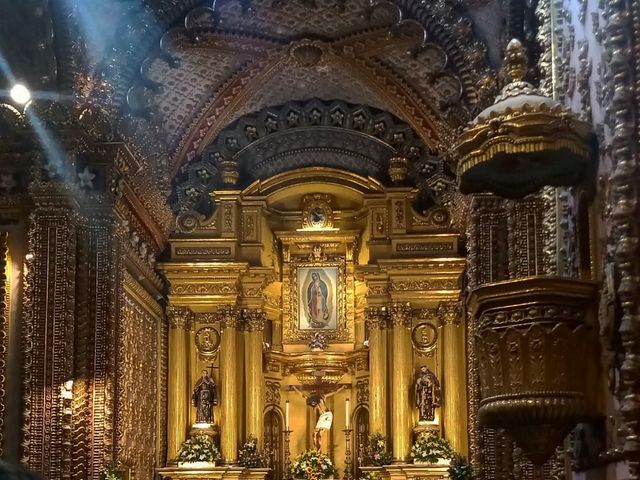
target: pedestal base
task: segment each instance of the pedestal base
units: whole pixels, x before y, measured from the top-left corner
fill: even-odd
[[[218,427],[213,424],[205,425],[207,424],[193,424],[190,430],[190,436],[199,435],[206,435],[217,439],[219,435]]]
[[[407,480],[419,478],[421,480],[445,480],[449,479],[448,468],[449,464],[427,464],[423,465],[407,464],[399,464],[395,465],[387,465],[383,467],[361,467],[362,472],[373,472],[377,474],[381,480]]]
[[[196,468],[179,467],[172,466],[156,469],[161,480],[180,480],[184,479],[195,480],[264,480],[271,469],[265,468],[256,468],[250,469],[234,467]]]

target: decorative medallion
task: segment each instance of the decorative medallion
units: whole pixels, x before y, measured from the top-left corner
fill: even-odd
[[[307,230],[328,229],[333,228],[334,220],[333,215],[333,211],[331,207],[332,196],[324,194],[311,194],[303,197],[302,216],[302,228]]]
[[[219,332],[215,329],[210,327],[203,327],[196,332],[195,341],[197,349],[199,354],[205,357],[213,357],[218,353],[221,341]]]
[[[431,354],[435,348],[438,338],[438,332],[435,326],[430,323],[425,322],[417,325],[413,328],[411,337],[414,348],[418,353],[418,354],[425,355]]]

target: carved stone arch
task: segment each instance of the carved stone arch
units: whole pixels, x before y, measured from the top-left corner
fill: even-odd
[[[210,206],[208,192],[225,187],[221,181],[221,172],[231,165],[238,171],[242,180],[238,187],[244,188],[256,180],[262,180],[295,168],[314,167],[330,167],[343,169],[365,177],[373,177],[385,184],[393,183],[389,176],[389,159],[402,156],[408,160],[407,182],[424,191],[422,195],[432,199],[435,204],[443,205],[455,189],[455,178],[447,164],[433,154],[429,145],[424,144],[411,127],[389,113],[364,105],[354,105],[338,100],[326,101],[312,99],[304,102],[290,102],[243,117],[221,132],[213,143],[204,149],[203,154],[183,168],[182,174],[176,178],[174,194],[171,203],[175,211],[195,210],[205,213]]]

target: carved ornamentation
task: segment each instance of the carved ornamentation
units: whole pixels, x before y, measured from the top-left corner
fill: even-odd
[[[263,331],[266,323],[266,314],[263,310],[247,309],[242,311],[242,317],[244,322],[244,326],[247,331]]]
[[[281,391],[281,386],[280,382],[270,380],[266,380],[265,383],[266,390],[265,391],[265,401],[267,406],[269,405],[280,406],[281,396],[280,389]]]
[[[356,400],[358,405],[364,405],[368,404],[369,400],[369,380],[366,378],[356,381]]]
[[[60,436],[69,425],[63,414],[62,386],[68,379],[73,378],[73,350],[75,295],[75,285],[77,217],[67,205],[68,199],[62,195],[50,197],[47,202],[37,205],[30,217],[24,295],[23,347],[25,368],[23,389],[24,411],[23,438],[23,463],[49,478],[59,478],[70,475],[70,444],[64,445]],[[55,193],[55,185],[33,182],[34,193]]]
[[[193,323],[195,316],[191,310],[188,307],[170,306],[167,309],[167,317],[171,328],[175,328],[188,330],[192,328]]]
[[[216,356],[219,350],[221,340],[219,332],[215,328],[209,327],[202,327],[196,331],[195,338],[195,342],[198,354],[205,358],[214,357]]]
[[[415,351],[421,356],[427,356],[432,355],[438,341],[438,330],[430,323],[424,322],[415,326],[412,330],[411,340]]]
[[[369,330],[376,329],[384,329],[388,327],[389,321],[389,313],[386,307],[365,307],[365,321]]]
[[[480,421],[489,428],[504,427],[534,463],[541,465],[550,457],[556,447],[581,417],[588,414],[590,407],[587,400],[587,377],[594,372],[585,358],[592,358],[593,341],[590,326],[586,323],[595,298],[595,284],[578,280],[533,278],[525,280],[496,283],[478,288],[471,293],[471,304],[478,322],[475,332],[476,347],[479,358],[480,392],[481,400],[479,414]],[[525,297],[530,304],[526,308],[519,305]]]
[[[388,309],[390,322],[394,327],[399,326],[407,328],[410,328],[411,326],[413,311],[410,304],[409,303],[405,304],[394,304],[390,305]]]
[[[8,334],[9,319],[11,311],[11,283],[10,272],[8,269],[9,252],[8,243],[9,236],[8,232],[0,231],[0,456],[3,456],[5,442],[4,433],[4,422],[6,406],[6,377]]]
[[[243,177],[243,187],[256,179],[264,179],[296,167],[319,166],[321,161],[326,163],[327,156],[323,152],[330,151],[332,160],[326,166],[343,168],[365,176],[386,178],[390,157],[405,157],[408,180],[422,189],[428,189],[440,201],[455,190],[454,180],[440,161],[430,153],[430,146],[424,144],[413,130],[388,113],[379,112],[365,105],[354,105],[339,101],[326,102],[314,99],[304,103],[292,102],[249,115],[219,134],[215,142],[205,148],[201,155],[187,166],[185,174],[178,177],[173,205],[175,211],[190,212],[199,204],[209,203],[208,193],[219,187],[216,173],[230,162],[247,172]],[[442,182],[442,190],[433,190],[434,182],[427,182],[432,176]],[[190,217],[198,218],[198,212],[191,212]],[[299,144],[307,145],[301,151]],[[338,123],[338,114],[343,117]]]
[[[317,193],[304,196],[302,202],[302,228],[307,229],[332,228],[334,224],[333,212],[331,205],[333,199],[331,195]],[[315,260],[320,262],[320,259]]]
[[[130,467],[137,478],[148,478],[154,475],[156,464],[155,452],[159,433],[157,412],[160,388],[158,384],[158,330],[161,322],[130,295],[124,293],[122,301],[122,310],[120,320],[120,334],[117,341],[120,361],[118,365],[116,400],[116,460]]]
[[[619,329],[622,340],[624,358],[621,370],[621,404],[619,409],[623,418],[622,429],[625,433],[624,450],[630,460],[630,479],[637,480],[640,476],[640,444],[638,440],[640,433],[640,402],[637,395],[640,390],[640,369],[637,360],[640,349],[640,320],[638,316],[638,297],[640,274],[637,259],[640,237],[637,220],[638,196],[636,172],[638,167],[638,160],[635,151],[638,132],[633,128],[640,102],[640,90],[635,82],[640,71],[640,56],[636,45],[632,45],[632,39],[636,40],[640,34],[640,6],[635,2],[626,2],[622,0],[613,0],[605,3],[604,15],[606,22],[604,43],[609,67],[606,73],[605,117],[611,132],[611,160],[612,170],[609,178],[610,188],[607,200],[610,225],[608,241],[615,257],[616,291],[621,307],[621,323]]]
[[[234,306],[227,305],[218,309],[215,313],[220,324],[221,331],[225,329],[236,329],[240,324],[241,316],[242,312]]]

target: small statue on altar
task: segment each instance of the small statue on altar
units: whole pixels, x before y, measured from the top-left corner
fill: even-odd
[[[196,424],[213,424],[213,406],[218,405],[217,391],[215,382],[209,375],[206,369],[202,371],[202,376],[195,385],[192,397],[193,404],[196,408]]]
[[[419,422],[432,421],[435,419],[435,407],[439,407],[441,402],[440,395],[440,388],[439,383],[436,377],[427,367],[422,365],[416,375],[414,388],[415,390],[415,400],[419,413]]]

